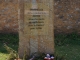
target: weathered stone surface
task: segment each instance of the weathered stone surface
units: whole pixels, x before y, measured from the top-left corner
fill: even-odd
[[[80,0],[54,0],[55,2],[54,6],[55,10],[54,8],[55,14],[55,18],[54,22],[55,24],[54,23],[55,28],[55,32],[58,33],[66,33],[79,32],[80,34],[79,30],[80,32],[80,27],[79,29],[80,25],[80,16],[79,18],[80,14]]]
[[[29,55],[36,52],[50,53],[54,53],[54,34],[53,29],[54,29],[53,25],[54,27],[53,23],[54,25],[53,21],[53,17],[54,19],[53,14],[53,0],[20,0],[19,2],[20,4],[19,3],[20,7],[19,14],[20,12],[19,22],[19,35],[20,39],[19,44],[19,53],[20,57],[22,57],[25,50],[26,50],[27,54]]]
[[[79,29],[80,25],[80,0],[54,0],[54,12],[55,10],[54,15],[54,27],[55,33],[59,33],[57,34],[62,33],[67,33],[76,32],[80,33],[80,27]],[[1,33],[8,32],[6,33],[18,32],[18,0],[0,0],[0,33]]]
[[[18,1],[16,0],[0,0],[0,33],[8,33],[13,32],[17,33],[18,29]]]

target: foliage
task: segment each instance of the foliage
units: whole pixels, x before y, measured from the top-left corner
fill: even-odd
[[[27,52],[25,50],[24,53],[23,60],[27,60],[28,58]]]
[[[55,42],[57,42],[57,40],[63,40],[59,42],[62,42],[60,44],[58,43],[55,44],[55,48],[56,54],[57,55],[60,57],[64,56],[66,60],[79,60],[80,58],[80,35],[77,34],[77,33],[74,33],[70,34],[66,34],[68,35],[64,34],[61,34],[55,35]],[[4,49],[3,45],[4,47],[4,43],[6,43],[8,46],[17,51],[18,49],[18,43],[19,39],[18,38],[18,34],[0,34],[0,60],[6,60],[6,59],[10,54],[7,53],[6,49]],[[40,60],[40,59],[39,58],[39,60]]]
[[[19,58],[19,56],[17,52],[11,48],[6,45],[4,45],[4,46],[9,53],[9,56],[7,60],[13,60],[17,58]],[[34,59],[32,60],[43,60],[46,55],[47,54],[41,53],[34,53],[34,55],[33,53],[31,57],[35,56],[34,57]],[[56,58],[53,60],[64,60],[64,56],[60,56],[56,54],[52,55],[54,54],[50,54]],[[27,60],[28,59],[26,54],[26,50],[24,53],[23,59],[21,60]]]
[[[9,47],[5,44],[4,46],[7,51],[8,51],[9,55],[7,59],[7,60],[11,60],[18,59],[19,58],[20,60],[18,53],[16,53],[18,52]],[[25,50],[24,55],[22,60],[26,60],[27,58],[26,52]]]
[[[15,60],[13,59],[18,58],[18,53],[16,51],[9,47],[5,44],[4,46],[7,51],[8,51],[9,55],[7,59],[8,60]]]

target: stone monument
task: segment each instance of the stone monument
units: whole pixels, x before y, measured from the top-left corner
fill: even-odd
[[[54,34],[53,29],[54,31],[53,23],[54,25],[53,21],[54,23],[53,19],[54,21],[53,17],[54,19],[53,14],[53,0],[19,0],[19,12],[18,10],[19,14],[19,53],[20,57],[22,57],[24,53],[24,51],[26,51],[28,55],[29,55],[36,52],[47,53],[54,53]]]

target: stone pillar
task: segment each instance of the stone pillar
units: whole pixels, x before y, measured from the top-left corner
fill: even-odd
[[[24,53],[24,51],[26,51],[28,55],[29,55],[36,52],[46,53],[50,53],[50,54],[54,53],[54,25],[53,21],[54,23],[53,19],[54,21],[53,13],[54,15],[53,8],[53,0],[19,0],[19,53],[20,57],[22,57]]]

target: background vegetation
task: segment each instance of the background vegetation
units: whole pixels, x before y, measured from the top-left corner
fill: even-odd
[[[55,51],[58,55],[62,55],[66,57],[64,58],[67,60],[79,60],[80,58],[80,35],[79,35],[76,33],[73,33],[71,34],[66,35],[64,34],[55,35]],[[18,49],[18,44],[19,40],[18,37],[19,39],[18,34],[0,34],[0,60],[6,60],[6,58],[7,58],[9,54],[8,53],[4,47],[4,44],[6,44],[10,47],[17,51]]]

